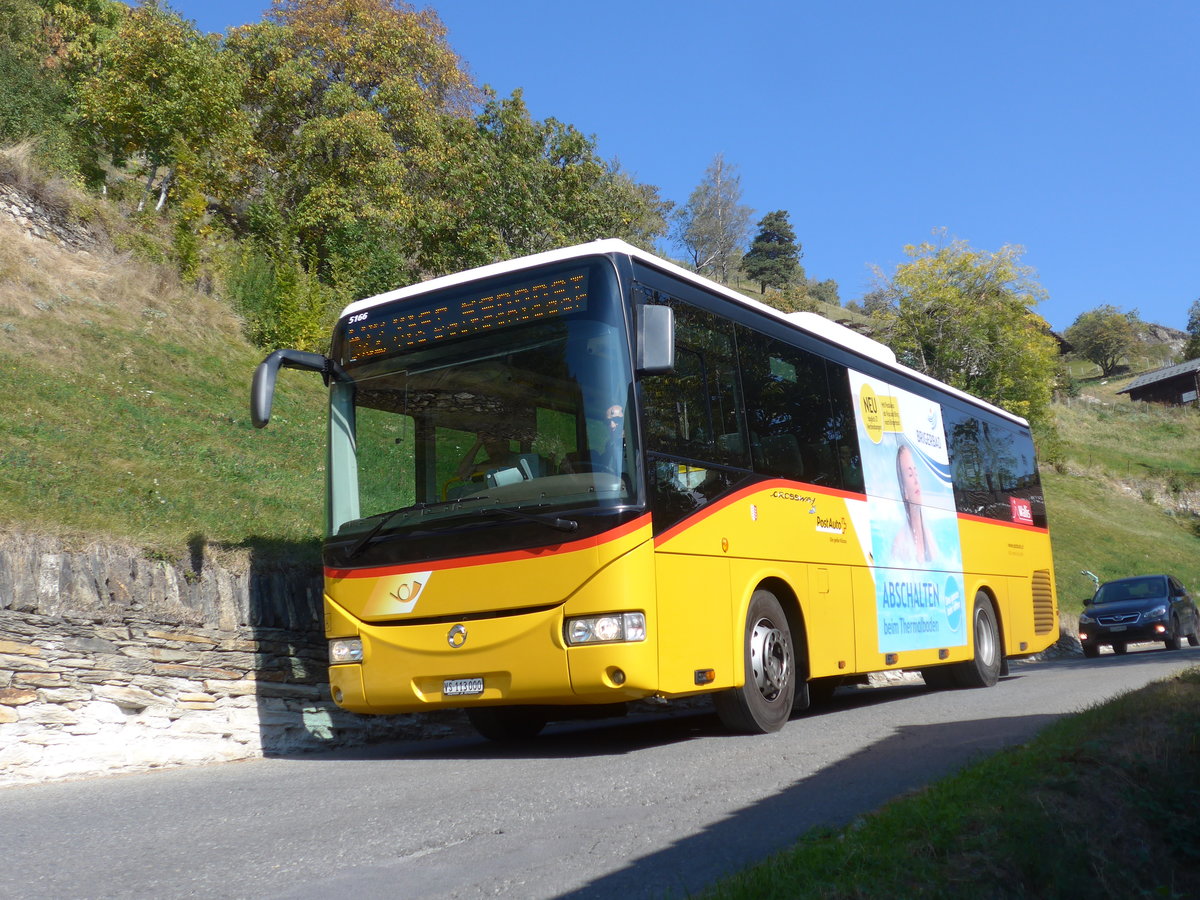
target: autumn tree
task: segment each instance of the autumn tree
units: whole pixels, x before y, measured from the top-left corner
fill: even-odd
[[[200,35],[190,23],[157,2],[147,2],[125,14],[113,37],[101,47],[102,66],[80,86],[80,112],[118,163],[137,155],[145,160],[146,186],[138,209],[142,209],[160,173],[158,209],[164,205],[181,160],[197,166],[209,148],[217,146],[224,136],[243,122],[238,104],[241,77],[212,39]]]
[[[446,116],[468,117],[478,92],[446,41],[446,32],[436,13],[389,0],[275,0],[265,21],[231,30],[225,45],[247,69],[244,103],[251,112],[258,163],[249,187],[251,215],[239,214],[246,227],[269,221],[288,228],[289,238],[276,230],[259,236],[272,243],[288,242],[328,280],[345,280],[347,292],[360,292],[362,271],[373,270],[377,282],[411,277],[417,271],[404,235],[421,212],[424,183],[436,175],[445,143]]]
[[[723,282],[736,267],[747,237],[752,209],[743,205],[740,178],[736,168],[725,161],[723,155],[718,153],[706,171],[703,179],[693,191],[686,205],[677,212],[673,236],[677,244],[685,251],[696,271],[710,273]]]
[[[96,71],[100,45],[109,38],[129,8],[116,0],[0,0],[0,97],[0,142],[12,144],[31,142],[35,158],[50,170],[94,183],[101,181],[101,171],[95,162],[94,144],[88,128],[81,126],[76,93],[80,80]]]
[[[765,294],[768,287],[782,288],[803,278],[803,271],[799,262],[803,254],[801,248],[796,242],[796,234],[789,221],[787,210],[778,210],[766,214],[758,223],[758,232],[741,261],[741,269],[753,280],[759,283],[761,293]]]
[[[874,298],[872,318],[880,339],[891,346],[902,363],[1036,422],[1045,423],[1055,380],[1057,347],[1046,322],[1032,310],[1046,296],[1031,269],[1020,264],[1023,249],[1009,244],[994,252],[976,250],[960,239],[937,246],[928,242],[904,248],[910,261],[900,264],[889,278],[878,272],[881,284]]]
[[[443,152],[441,172],[432,189],[419,226],[424,267],[435,273],[605,237],[619,237],[648,248],[665,229],[666,208],[653,187],[639,184],[597,154],[594,139],[555,119],[533,120],[519,91],[502,100],[491,95],[473,123],[459,123]]]
[[[1105,377],[1113,374],[1123,360],[1140,345],[1140,319],[1136,310],[1127,313],[1112,305],[1103,305],[1079,315],[1063,336],[1072,346],[1075,353],[1081,357],[1098,365]]]

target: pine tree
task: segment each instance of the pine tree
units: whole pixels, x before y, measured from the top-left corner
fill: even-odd
[[[788,219],[788,211],[778,210],[765,215],[758,224],[759,232],[753,241],[750,250],[742,257],[741,268],[749,277],[759,283],[761,292],[765,293],[768,287],[782,288],[797,281],[802,274],[799,261],[803,253],[796,241],[796,235]]]

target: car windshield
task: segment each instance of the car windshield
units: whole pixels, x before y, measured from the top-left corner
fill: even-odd
[[[1097,591],[1093,599],[1093,604],[1100,604],[1123,601],[1164,598],[1167,596],[1167,581],[1165,576],[1157,575],[1125,579],[1104,584]]]
[[[332,385],[329,473],[329,537],[354,541],[366,535],[418,532],[513,519],[563,525],[556,515],[636,502],[635,435],[623,422],[633,380],[616,292],[592,290],[586,309],[567,315],[498,327],[349,369],[349,378]]]

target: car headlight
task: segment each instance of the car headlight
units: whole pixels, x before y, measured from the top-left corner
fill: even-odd
[[[1167,613],[1167,605],[1158,605],[1144,614],[1144,618],[1149,619],[1160,619],[1165,617]]]
[[[637,642],[646,640],[646,625],[644,612],[622,612],[589,617],[569,618],[565,624],[565,635],[569,645],[624,642]]]
[[[1080,615],[1078,620],[1080,625],[1091,624],[1095,624],[1095,619],[1089,614],[1084,613]]]
[[[363,645],[360,638],[342,638],[329,640],[329,659],[331,665],[361,663],[363,659]]]

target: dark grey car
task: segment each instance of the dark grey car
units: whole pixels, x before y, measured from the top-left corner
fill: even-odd
[[[1124,654],[1129,643],[1162,641],[1168,649],[1179,649],[1185,636],[1191,646],[1200,645],[1200,614],[1190,594],[1178,579],[1170,575],[1156,574],[1117,579],[1101,585],[1091,599],[1085,601],[1085,609],[1079,619],[1079,636],[1085,657],[1094,658],[1099,654],[1100,647],[1107,644],[1118,654]]]

